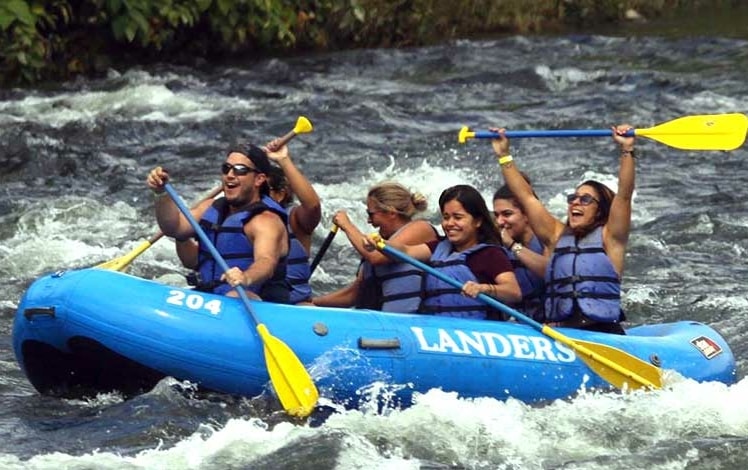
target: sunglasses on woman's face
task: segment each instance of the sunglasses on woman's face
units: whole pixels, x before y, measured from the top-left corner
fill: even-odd
[[[585,206],[589,205],[593,202],[600,204],[598,200],[589,194],[573,194],[568,194],[566,198],[568,204],[572,204],[578,199],[581,205]]]
[[[242,176],[246,175],[250,173],[259,173],[258,169],[242,164],[235,164],[223,163],[221,166],[221,170],[222,174],[227,175],[233,169],[235,176]]]

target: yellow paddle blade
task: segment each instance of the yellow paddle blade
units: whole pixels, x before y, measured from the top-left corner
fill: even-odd
[[[631,390],[644,388],[649,389],[657,389],[662,387],[661,369],[617,348],[603,344],[569,338],[545,324],[541,330],[546,335],[572,348],[585,363],[597,374],[617,388],[621,389],[625,387]]]
[[[458,143],[464,143],[466,142],[468,138],[472,138],[475,136],[475,132],[471,132],[467,126],[463,126],[460,130],[458,134]]]
[[[304,116],[300,116],[297,120],[296,124],[293,130],[294,133],[298,134],[312,132],[313,127],[310,121]]]
[[[272,384],[285,411],[292,416],[305,417],[311,414],[319,396],[317,389],[305,367],[291,349],[282,341],[271,335],[264,324],[258,323],[257,330],[264,344],[264,349],[266,364]]]
[[[617,387],[622,388],[626,383],[629,389],[650,388],[662,388],[662,373],[661,369],[626,352],[608,345],[578,340],[573,340],[593,352],[599,357],[603,357],[611,361],[616,365],[621,366],[620,370],[610,370],[604,365],[599,364],[599,361],[595,361],[595,366],[590,365],[592,361],[584,361],[605,379]],[[634,379],[632,374],[636,375],[643,380]]]
[[[151,240],[147,240],[127,254],[109,261],[96,265],[95,268],[105,269],[118,271],[122,271],[133,262],[132,261],[149,248],[152,244]]]
[[[687,150],[733,150],[743,145],[748,129],[748,116],[738,113],[729,114],[699,115],[683,117],[649,128],[635,130],[635,135],[647,137],[675,148]]]

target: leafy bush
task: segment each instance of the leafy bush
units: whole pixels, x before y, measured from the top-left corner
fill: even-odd
[[[533,0],[461,0],[452,2],[440,0],[45,0],[0,0],[0,85],[34,84],[44,80],[67,79],[79,74],[103,73],[115,60],[119,66],[144,60],[185,61],[200,57],[213,59],[238,54],[352,47],[391,47],[427,44],[450,38],[482,33],[509,32],[539,32],[558,28],[563,22],[580,25],[620,19],[627,8],[639,8],[650,14],[690,5],[701,8],[706,4],[732,4],[738,0]]]

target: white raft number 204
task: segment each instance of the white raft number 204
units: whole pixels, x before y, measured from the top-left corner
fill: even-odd
[[[218,299],[214,299],[206,301],[202,295],[193,293],[189,293],[179,290],[171,290],[167,299],[167,303],[187,308],[198,311],[202,310],[206,310],[212,314],[217,315],[221,312],[222,302]]]

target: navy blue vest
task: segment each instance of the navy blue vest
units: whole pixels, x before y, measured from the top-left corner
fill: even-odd
[[[362,267],[363,283],[359,290],[357,301],[357,308],[370,308],[389,312],[406,313],[418,312],[421,300],[421,295],[424,272],[407,263],[391,263],[384,265],[374,266],[366,261],[362,261]],[[399,228],[390,238],[395,236],[409,225],[416,221],[411,221]],[[438,236],[435,229],[434,233]]]
[[[228,214],[228,205],[225,198],[219,198],[206,210],[199,222],[205,233],[230,268],[236,267],[245,271],[254,261],[253,247],[244,233],[244,226],[252,217],[266,210],[270,210],[279,215],[286,225],[287,219],[285,210],[269,197],[264,195],[261,201],[249,205],[245,208],[232,214]],[[219,280],[223,272],[213,258],[210,251],[199,242],[198,267],[200,283],[197,288],[218,294],[224,294],[233,289],[230,285]],[[290,290],[286,281],[286,257],[280,259],[272,277],[261,284],[253,284],[247,288],[269,302],[289,303],[288,294]]]
[[[407,313],[417,312],[421,301],[421,288],[423,276],[423,272],[407,263],[391,263],[384,265],[374,266],[365,260],[362,267],[363,271],[363,281],[364,285],[360,291],[363,298],[369,296],[374,298],[359,299],[359,305],[366,308],[372,308],[388,312]]]
[[[573,315],[575,301],[583,315],[595,321],[610,323],[618,322],[622,316],[620,301],[620,280],[610,260],[604,250],[602,238],[602,227],[598,227],[583,238],[578,239],[568,230],[560,237],[546,271],[546,306],[545,313],[548,321],[564,321]]]
[[[305,248],[293,233],[290,222],[290,216],[293,208],[288,208],[286,212],[288,216],[289,223],[287,225],[287,229],[289,236],[290,245],[289,252],[287,259],[287,274],[286,276],[291,288],[290,297],[290,303],[294,304],[311,299],[312,291],[309,281],[311,276],[309,257]]]
[[[536,275],[520,262],[511,250],[505,247],[502,247],[507,256],[511,262],[514,269],[514,273],[516,277],[522,293],[522,300],[520,304],[516,305],[516,308],[537,321],[542,323],[545,319],[544,310],[544,303],[545,283],[544,278]],[[529,245],[524,248],[539,254],[543,255],[543,247],[538,238],[534,234]]]
[[[492,309],[482,301],[461,294],[461,290],[450,285],[433,276],[425,275],[424,297],[420,311],[437,315],[476,319],[486,319]],[[430,264],[439,271],[457,280],[462,284],[468,281],[477,281],[476,277],[467,265],[467,256],[491,245],[483,244],[478,244],[466,250],[459,252],[455,252],[450,241],[446,239],[438,243],[430,259]]]

